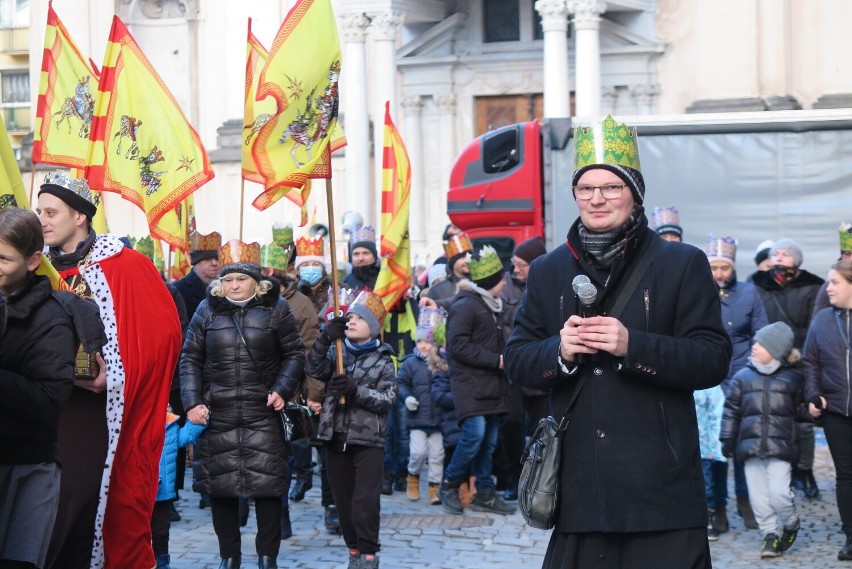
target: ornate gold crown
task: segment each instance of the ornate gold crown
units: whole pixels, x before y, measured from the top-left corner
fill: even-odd
[[[471,280],[478,281],[486,278],[498,272],[503,271],[503,265],[496,251],[493,247],[486,245],[480,250],[478,259],[471,257],[468,261],[468,265]]]
[[[302,236],[296,242],[297,256],[302,257],[311,256],[320,257],[324,257],[324,242],[322,237],[319,237],[312,239]]]
[[[715,237],[714,235],[710,234],[707,239],[706,254],[709,260],[723,260],[734,264],[735,262],[737,247],[737,241],[735,238],[728,236]]]
[[[470,239],[466,233],[459,233],[459,234],[451,236],[450,239],[443,244],[445,256],[446,256],[448,260],[459,254],[473,251],[473,246]]]
[[[591,165],[605,164],[629,167],[641,172],[639,158],[636,129],[615,121],[609,114],[604,120],[587,127],[576,127],[574,135],[576,148],[575,163],[575,170]]]
[[[272,236],[273,242],[283,248],[287,248],[294,243],[294,237],[293,228],[291,224],[283,225],[274,224],[272,230]]]
[[[845,222],[840,224],[839,230],[840,244],[840,251],[852,251],[852,224]]]
[[[219,249],[219,253],[222,264],[226,265],[239,262],[245,262],[254,264],[260,266],[260,246],[257,242],[249,243],[245,243],[237,239],[232,239]]]
[[[54,171],[47,174],[44,179],[43,184],[55,185],[66,189],[72,192],[81,198],[97,207],[100,203],[101,196],[99,192],[92,191],[86,179],[84,178],[74,178],[62,171]]]
[[[222,239],[220,234],[214,231],[206,235],[202,234],[197,231],[194,231],[189,234],[189,247],[190,251],[214,251],[220,249],[222,246]]]
[[[289,250],[282,248],[278,243],[271,243],[261,247],[260,252],[260,266],[286,271],[289,260]]]
[[[357,296],[349,305],[350,309],[356,305],[364,305],[375,315],[379,325],[382,325],[387,312],[380,296],[370,291],[363,290]]]
[[[417,326],[420,327],[426,327],[431,329],[435,329],[439,323],[443,323],[447,315],[447,311],[441,308],[434,308],[425,307],[420,310]]]

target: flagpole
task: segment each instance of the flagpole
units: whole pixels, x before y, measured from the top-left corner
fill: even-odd
[[[243,221],[244,212],[245,190],[245,179],[241,177],[241,188],[239,226],[239,240],[242,241],[243,239],[243,227],[244,219]]]
[[[34,183],[36,172],[36,163],[33,161],[31,171],[31,178],[29,196],[29,205],[32,209],[33,203],[34,187]]]
[[[334,317],[338,315],[340,307],[339,302],[339,286],[336,251],[335,226],[335,222],[333,202],[332,179],[330,175],[326,180],[326,185],[329,235],[331,254],[331,269]],[[341,339],[337,339],[335,343],[337,356],[336,361],[337,374],[340,375],[344,373],[343,358],[343,347]],[[339,404],[346,404],[346,398],[342,394],[339,399]]]

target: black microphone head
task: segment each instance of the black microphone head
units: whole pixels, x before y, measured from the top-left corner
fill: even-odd
[[[580,274],[575,276],[572,282],[572,287],[575,293],[575,294],[579,294],[579,287],[583,284],[590,284],[590,280],[588,276],[584,274]]]
[[[598,292],[596,287],[589,282],[580,284],[577,290],[577,294],[580,301],[583,305],[588,306],[593,305],[597,297]]]

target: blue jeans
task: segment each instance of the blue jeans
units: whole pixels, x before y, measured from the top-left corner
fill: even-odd
[[[407,409],[404,404],[398,397],[388,413],[387,424],[387,433],[384,450],[384,474],[386,478],[395,479],[407,476],[407,468],[409,457],[410,434],[407,422]]]
[[[709,508],[725,507],[728,495],[727,480],[728,463],[709,459],[703,459],[701,460],[705,484],[705,489],[707,504]]]
[[[449,481],[460,481],[466,479],[468,471],[476,477],[476,487],[478,492],[494,488],[494,482],[492,478],[492,456],[497,445],[500,423],[500,417],[496,415],[468,417],[461,422],[461,433],[459,441],[453,453],[452,458],[444,473],[445,479]]]

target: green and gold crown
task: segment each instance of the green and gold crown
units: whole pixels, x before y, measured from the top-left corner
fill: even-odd
[[[499,272],[503,272],[503,265],[495,249],[491,245],[486,245],[480,250],[478,259],[471,256],[468,260],[468,265],[471,280],[478,281],[482,280]]]
[[[446,346],[446,322],[442,321],[436,325],[434,329],[432,334],[433,342],[436,346],[442,347]]]
[[[272,241],[282,248],[288,248],[294,244],[294,236],[292,224],[281,225],[276,223],[272,228]]]
[[[618,124],[612,116],[608,115],[603,121],[586,127],[580,126],[575,128],[574,134],[576,147],[575,171],[590,165],[603,164],[628,167],[641,172],[639,158],[636,129],[629,127],[624,123]]]
[[[145,237],[138,239],[134,245],[135,250],[136,250],[149,258],[153,260],[154,256],[154,242],[150,236],[145,236]]]
[[[260,255],[260,266],[286,271],[289,260],[289,250],[283,248],[277,242],[261,246]]]
[[[852,224],[845,222],[839,226],[840,248],[841,252],[848,251],[852,251]]]

